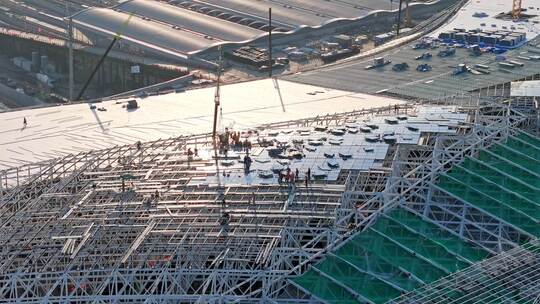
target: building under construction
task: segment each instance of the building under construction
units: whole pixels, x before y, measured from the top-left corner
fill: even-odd
[[[454,97],[418,105],[392,106],[265,125],[247,130],[223,129],[216,150],[210,134],[145,142],[65,156],[37,166],[32,164],[2,171],[0,262],[0,302],[43,303],[141,303],[385,303],[532,303],[539,297],[540,218],[539,183],[540,138],[532,133],[537,123],[531,102]]]
[[[412,38],[397,50],[391,46],[375,54],[375,65],[366,67],[364,59],[339,62],[332,66],[282,78],[272,78],[221,86],[222,61],[220,56],[216,88],[177,92],[162,96],[135,95],[92,104],[76,104],[1,113],[0,123],[0,303],[398,303],[540,303],[540,150],[538,94],[538,56],[540,39],[527,30],[527,43],[505,54],[505,62],[496,53],[469,55],[467,51],[444,47],[445,56],[427,56]],[[428,60],[434,69],[420,73],[407,67],[418,60]],[[171,3],[210,14],[216,13],[189,1]],[[475,73],[462,62],[482,67],[487,73]],[[119,7],[150,4],[143,1],[127,1]],[[458,74],[448,70],[448,63],[463,68]],[[427,33],[435,26],[430,23],[419,28]],[[389,56],[404,69],[393,69]],[[472,12],[455,5],[456,13]],[[14,126],[13,121],[23,122],[22,128]]]

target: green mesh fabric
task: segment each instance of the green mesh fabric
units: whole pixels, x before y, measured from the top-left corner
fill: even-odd
[[[352,238],[334,252],[328,254],[322,262],[312,266],[310,270],[292,281],[316,297],[330,303],[352,303],[350,301],[383,303],[398,296],[403,292],[411,291],[425,284],[430,283],[452,272],[465,268],[487,256],[487,252],[458,238],[434,224],[426,221],[416,215],[402,209],[396,209],[379,219],[372,227]]]
[[[518,170],[509,170],[503,171],[487,164],[479,160],[467,158],[459,167],[468,171],[477,176],[482,178],[486,182],[490,182],[492,186],[497,187],[507,192],[513,192],[533,202],[538,205],[540,205],[540,188],[535,187],[533,183],[535,177],[525,178],[522,176],[518,176],[522,173]]]
[[[349,263],[362,271],[377,277],[381,280],[395,286],[395,289],[400,289],[410,291],[420,286],[422,282],[413,278],[406,272],[394,266],[382,258],[367,251],[352,242],[348,242],[341,247],[334,253],[337,257]]]
[[[540,139],[529,134],[524,132],[522,132],[516,137],[538,148],[540,148]]]
[[[528,155],[526,151],[523,151],[511,148],[509,146],[500,144],[496,144],[489,150],[499,156],[519,165],[522,167],[526,168],[531,171],[536,173],[540,172],[540,160],[532,157]]]
[[[439,187],[471,204],[493,216],[498,218],[527,232],[533,235],[537,235],[540,233],[538,223],[518,210],[509,206],[508,204],[492,198],[482,192],[482,191],[471,186],[450,175],[442,175],[439,181]]]
[[[450,252],[456,255],[462,259],[473,263],[480,261],[488,257],[489,255],[486,251],[472,244],[468,243],[456,236],[445,230],[440,229],[438,226],[428,221],[424,221],[419,217],[402,209],[397,209],[387,214],[391,219],[400,223],[404,226],[427,238],[443,247]]]
[[[534,221],[540,220],[540,206],[535,201],[531,200],[516,192],[501,185],[489,181],[478,175],[473,171],[469,171],[457,166],[451,171],[448,175],[456,179],[486,196],[497,201],[501,204],[529,218]],[[536,201],[539,198],[535,198]]]
[[[329,303],[333,303],[338,304],[342,303],[347,304],[359,303],[354,296],[341,286],[333,282],[329,279],[321,275],[312,269],[301,276],[292,280],[307,291],[319,298]]]
[[[540,148],[538,148],[521,139],[516,137],[517,138],[509,138],[505,145],[506,146],[514,150],[518,151],[527,155],[535,159],[540,159]]]
[[[441,176],[438,186],[484,211],[536,237],[540,236],[540,141],[524,132],[515,137],[510,137],[505,144],[496,143],[488,150],[484,150],[479,153],[478,159],[468,158],[461,164],[456,166],[449,172]]]
[[[371,228],[381,234],[384,238],[405,249],[414,252],[417,256],[447,273],[454,272],[470,265],[470,264],[458,259],[455,254],[451,253],[442,246],[428,238],[427,238],[408,229],[399,223],[385,217],[378,220]]]
[[[488,257],[488,253],[475,245],[404,209],[398,208],[382,216],[368,229],[352,238],[304,274],[292,280],[297,285],[328,303],[383,303],[405,292],[415,290],[442,277],[465,268]],[[490,214],[534,236],[540,236],[540,140],[526,133],[521,133],[502,144],[495,144],[488,150],[480,151],[478,158],[469,158],[439,178],[438,187]],[[454,289],[444,293],[443,303],[469,303],[480,294],[485,302],[502,300],[520,302],[503,285],[496,285],[489,294],[481,291],[467,292]],[[480,276],[475,280],[493,284],[488,277]]]
[[[531,171],[530,168],[524,167],[507,159],[489,151],[481,151],[479,154],[478,160],[491,167],[500,171],[511,175],[515,178],[521,181],[534,187],[539,188],[540,186],[540,182],[538,172]]]

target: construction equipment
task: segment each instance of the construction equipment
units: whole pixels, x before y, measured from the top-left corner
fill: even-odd
[[[128,100],[126,108],[128,110],[133,110],[139,108],[137,101],[134,99],[130,100]]]
[[[512,18],[515,20],[519,19],[521,14],[522,6],[522,0],[513,0],[512,11]]]

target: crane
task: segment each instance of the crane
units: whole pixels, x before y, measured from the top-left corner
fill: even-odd
[[[102,56],[97,64],[94,68],[75,100],[76,101],[80,101],[83,96],[83,95],[93,78],[100,67],[101,66],[108,55],[112,48],[116,43],[118,41],[122,39],[122,34],[128,25],[133,16],[131,13],[122,25],[121,28],[115,35],[111,43],[108,47],[105,52]]]
[[[515,20],[519,19],[521,14],[522,6],[522,0],[513,0],[512,11],[512,18]]]
[[[219,58],[217,76],[217,82],[216,89],[214,97],[214,114],[212,134],[212,140],[213,146],[216,171],[217,182],[218,184],[216,201],[221,201],[221,214],[220,223],[222,230],[226,233],[228,228],[228,224],[230,217],[229,213],[226,210],[226,201],[224,188],[220,176],[219,164],[218,141],[217,129],[218,121],[218,113],[221,107],[221,101],[220,88],[221,76],[223,69],[223,57],[222,48],[220,45],[218,48],[219,54]],[[228,137],[228,132],[224,135]]]

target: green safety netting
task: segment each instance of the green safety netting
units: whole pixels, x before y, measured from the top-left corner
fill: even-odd
[[[298,286],[329,303],[383,303],[399,295],[435,281],[442,277],[465,268],[488,257],[489,253],[477,246],[404,209],[398,208],[381,217],[370,227],[349,240],[335,252],[327,254],[326,258],[301,276],[292,279]],[[534,236],[540,236],[540,140],[526,133],[509,138],[505,144],[495,144],[488,150],[481,150],[477,158],[468,158],[449,172],[441,175],[438,187],[498,218]],[[484,275],[475,277],[475,283],[492,284],[489,293],[479,291],[469,292],[454,289],[443,292],[444,287],[440,290],[443,302],[454,303],[467,303],[480,298],[486,302],[499,300],[519,302],[519,297]]]
[[[540,139],[529,134],[528,133],[520,132],[520,134],[516,137],[538,148],[540,148]]]
[[[387,218],[380,218],[371,228],[379,233],[385,238],[404,248],[413,252],[417,255],[431,264],[443,270],[448,273],[454,272],[470,265],[470,264],[461,260],[454,254],[450,252],[445,248],[432,240],[410,230],[398,223]]]
[[[516,211],[524,216],[528,217],[534,221],[538,221],[540,218],[540,206],[535,202],[538,198],[531,200],[524,196],[505,187],[496,183],[490,182],[478,175],[473,171],[466,170],[456,165],[448,175],[453,177],[469,187],[473,188],[492,199],[497,200],[501,204]]]
[[[388,214],[389,217],[421,235],[439,244],[449,251],[470,262],[477,262],[482,260],[489,256],[488,252],[474,245],[468,243],[449,232],[441,229],[436,225],[428,221],[425,221],[409,212],[402,209],[397,209]]]
[[[441,175],[438,186],[448,192],[476,207],[483,210],[489,214],[519,228],[524,231],[533,235],[540,233],[538,223],[528,217],[518,210],[509,206],[507,204],[487,196],[477,189],[467,184],[456,178],[449,175]]]
[[[539,173],[533,171],[529,169],[531,168],[524,167],[505,158],[486,150],[484,150],[479,152],[478,160],[496,169],[511,175],[516,178],[524,182],[537,188],[540,187]]]
[[[518,138],[509,138],[505,145],[510,148],[514,150],[516,150],[529,156],[535,159],[540,159],[540,148],[538,148]]]
[[[483,261],[432,284],[425,285],[403,296],[394,299],[389,302],[394,304],[427,303],[462,304],[475,303],[532,303],[538,295],[537,290],[539,274],[537,261],[540,253],[540,244],[538,240],[533,240],[521,246]]]
[[[323,261],[315,265],[305,274],[292,280],[298,285],[320,299],[333,303],[344,303],[351,301],[382,303],[421,286],[433,282],[446,275],[469,266],[487,256],[487,252],[462,240],[432,223],[426,222],[422,218],[403,209],[397,208],[379,219],[372,227],[349,240],[335,252],[329,253]]]
[[[316,270],[312,269],[293,280],[294,282],[315,296],[329,303],[342,304],[355,304],[359,303],[353,295],[344,288],[325,277],[320,275]]]
[[[493,145],[490,149],[490,151],[499,156],[519,165],[520,166],[526,168],[531,171],[536,173],[540,172],[540,160],[532,157],[527,154],[526,151],[517,150],[505,145],[497,143]]]
[[[415,279],[409,275],[409,273],[393,265],[377,255],[373,254],[352,242],[347,242],[334,253],[336,256],[353,265],[362,271],[370,274],[391,285],[394,289],[410,291],[420,286],[423,282]]]
[[[441,176],[437,186],[496,217],[536,237],[540,236],[540,141],[524,132],[515,137],[510,137],[505,144],[496,143],[488,150],[484,150],[479,153],[478,159],[468,158],[461,164],[456,166],[448,173]]]
[[[533,185],[534,179],[533,177],[525,178],[519,170],[509,170],[503,171],[479,160],[467,158],[459,167],[469,171],[475,175],[484,179],[485,181],[490,182],[500,188],[504,188],[505,191],[515,192],[515,193],[528,199],[539,205],[540,205],[540,188],[538,188]]]
[[[400,291],[394,288],[383,281],[372,275],[362,271],[336,256],[331,255],[327,257],[325,262],[313,267],[318,270],[325,276],[331,277],[342,284],[366,298],[374,302],[379,303],[398,296],[400,295]]]

